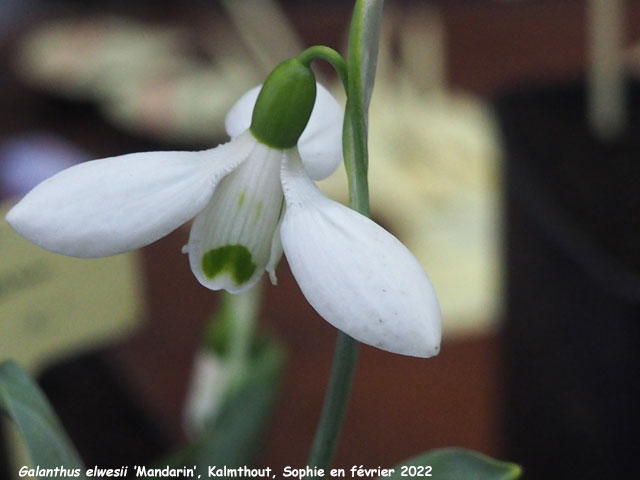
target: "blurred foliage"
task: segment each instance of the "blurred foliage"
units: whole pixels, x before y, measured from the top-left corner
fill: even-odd
[[[76,478],[84,478],[85,470],[79,456],[67,436],[53,410],[39,388],[22,368],[12,361],[6,361],[0,365],[0,411],[13,421],[26,448],[33,465],[45,469],[54,469],[59,466],[67,469],[78,470],[79,474]]]

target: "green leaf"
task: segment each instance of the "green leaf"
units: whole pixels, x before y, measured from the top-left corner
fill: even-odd
[[[72,445],[48,402],[38,387],[30,378],[24,370],[11,360],[0,364],[0,411],[8,416],[14,423],[25,445],[33,466],[43,469],[61,467],[68,469],[79,469],[76,478],[84,478],[85,470],[79,456]]]
[[[351,23],[347,56],[348,83],[347,88],[347,101],[343,131],[343,150],[345,167],[349,183],[350,207],[369,217],[369,197],[367,177],[368,166],[367,123],[368,110],[373,88],[377,61],[379,36],[382,14],[383,0],[357,0],[355,6]]]
[[[383,0],[357,0],[355,7],[350,32],[348,57],[349,67],[349,75],[354,77],[354,81],[359,91],[365,118],[367,114],[375,80],[381,24],[382,20]]]
[[[181,466],[186,465],[197,465],[199,471],[206,472],[209,466],[226,466],[230,468],[251,465],[260,446],[279,391],[281,373],[284,363],[284,352],[275,342],[263,337],[256,346],[245,375],[241,376],[241,381],[225,399],[218,413],[205,428],[203,433],[196,443],[177,453],[167,461],[161,461],[159,465]]]
[[[433,478],[433,480],[510,480],[520,478],[522,472],[519,465],[512,463],[499,461],[473,451],[457,448],[444,448],[427,452],[412,458],[394,468],[394,473],[389,477],[379,477],[380,479],[403,480],[410,478]]]

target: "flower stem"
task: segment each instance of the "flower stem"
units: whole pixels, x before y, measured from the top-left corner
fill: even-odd
[[[356,1],[351,27],[347,62],[335,51],[327,47],[311,47],[301,54],[299,59],[307,65],[313,58],[321,58],[331,63],[339,74],[347,94],[347,102],[343,130],[343,152],[349,187],[349,207],[368,217],[370,211],[367,172],[368,168],[367,125],[366,117],[369,97],[373,84],[373,75],[363,80],[363,66],[369,69],[377,54],[377,33],[373,34],[376,42],[373,50],[370,43],[363,45],[363,39],[368,33],[364,19],[371,14],[370,8],[381,10],[383,1],[368,3],[361,0]],[[335,453],[350,393],[356,365],[359,343],[344,333],[339,331],[334,355],[332,369],[321,415],[308,462],[309,466],[324,470],[322,477],[326,477]]]
[[[374,1],[356,0],[354,11],[350,27],[347,60],[348,72],[347,101],[343,134],[343,144],[344,160],[349,186],[350,207],[366,216],[370,216],[368,181],[368,165],[367,124],[368,106],[373,85],[377,55],[377,46],[379,30],[371,23],[371,19],[377,16],[374,11],[378,10],[381,17],[382,0]]]
[[[249,358],[249,351],[252,339],[254,336],[261,295],[261,284],[259,283],[253,288],[243,294],[232,294],[224,292],[222,296],[223,306],[223,314],[228,316],[233,323],[232,334],[230,341],[230,350],[228,356],[225,360],[231,382],[229,388],[234,389],[242,383],[242,379],[247,373]]]
[[[308,67],[313,59],[321,59],[327,61],[336,70],[345,89],[348,89],[348,76],[346,63],[343,57],[335,50],[327,46],[317,45],[308,48],[298,56],[298,60]]]
[[[349,397],[356,364],[359,343],[344,333],[339,331],[335,350],[330,380],[326,393],[320,420],[316,432],[309,459],[307,463],[309,466],[324,470],[326,476],[327,470],[330,466],[335,453]]]

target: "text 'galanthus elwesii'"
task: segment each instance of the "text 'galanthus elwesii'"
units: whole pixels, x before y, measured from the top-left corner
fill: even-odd
[[[62,254],[79,257],[102,257],[136,249],[161,238],[195,216],[187,247],[191,268],[200,283],[213,290],[224,289],[235,294],[251,288],[266,271],[275,284],[275,270],[284,250],[293,273],[305,297],[323,318],[355,339],[388,351],[427,358],[438,353],[441,334],[439,306],[432,285],[416,259],[395,237],[369,219],[323,195],[312,182],[329,176],[337,167],[342,159],[341,138],[343,110],[327,90],[316,84],[312,71],[295,58],[279,64],[263,85],[248,92],[234,106],[226,117],[226,127],[232,141],[209,150],[194,152],[152,152],[131,154],[86,162],[63,171],[38,185],[8,213],[7,220],[14,230],[42,248]]]

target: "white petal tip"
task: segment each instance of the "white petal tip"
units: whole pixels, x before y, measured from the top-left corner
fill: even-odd
[[[227,172],[238,161],[227,153],[229,146],[203,152],[148,152],[125,155],[81,163],[60,172],[36,186],[7,214],[7,221],[15,231],[40,247],[53,252],[76,257],[104,257],[140,248],[168,234],[202,210],[211,196],[213,180]],[[240,147],[245,148],[241,140]],[[223,159],[216,162],[212,159]]]
[[[432,341],[427,341],[415,347],[415,349],[406,349],[406,344],[400,347],[400,349],[394,353],[420,358],[429,358],[434,357],[438,355],[440,351],[440,343],[439,338],[436,344]]]
[[[188,244],[186,244],[182,247],[181,252],[183,254],[188,254],[189,252],[189,248]]]
[[[27,214],[26,218],[20,213],[21,207],[19,203],[9,210],[5,217],[5,220],[16,233],[36,244],[36,238],[29,233],[33,230]]]
[[[5,220],[14,231],[21,236],[39,247],[54,253],[77,257],[90,257],[101,256],[94,253],[91,248],[86,248],[83,243],[76,244],[68,242],[61,242],[56,236],[54,231],[46,225],[47,219],[45,215],[41,215],[38,209],[31,208],[28,201],[22,201],[12,207],[5,217]]]
[[[16,213],[16,209],[14,205],[9,211],[6,215],[5,217],[5,221],[10,225],[12,229],[18,232],[19,226],[19,218],[17,214]]]
[[[276,270],[268,270],[268,272],[269,278],[272,284],[272,285],[277,286],[278,283],[277,278],[275,271]]]
[[[350,329],[349,334],[359,341],[392,353],[421,358],[429,358],[438,355],[440,350],[441,334],[441,322],[438,305],[430,302],[420,308],[418,297],[409,303],[414,303],[414,308],[408,305],[403,305],[399,295],[392,295],[396,298],[380,299],[377,311],[371,311],[374,320],[367,323],[347,323],[344,327]],[[370,299],[368,303],[376,301]]]

